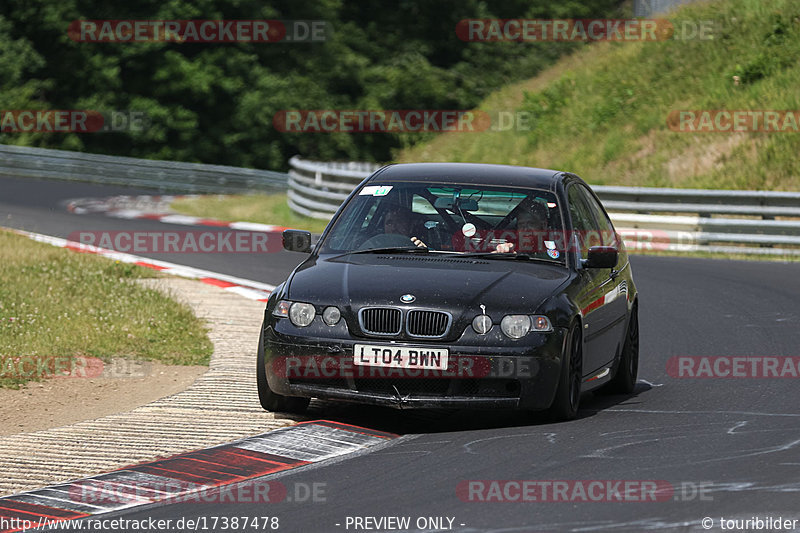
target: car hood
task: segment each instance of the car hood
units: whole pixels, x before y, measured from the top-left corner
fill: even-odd
[[[351,313],[363,306],[381,305],[404,307],[401,296],[407,294],[415,296],[413,307],[445,310],[451,312],[455,318],[468,315],[470,322],[482,304],[493,318],[509,313],[532,313],[569,278],[569,270],[563,266],[538,262],[468,258],[461,259],[438,255],[420,255],[408,254],[386,255],[356,254],[327,259],[318,257],[311,258],[296,270],[289,285],[287,297],[292,300],[309,302],[319,305],[339,305]]]

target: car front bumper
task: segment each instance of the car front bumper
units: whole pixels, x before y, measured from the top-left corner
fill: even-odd
[[[562,327],[547,333],[532,333],[517,341],[508,340],[502,345],[488,346],[469,330],[456,343],[394,342],[383,339],[357,339],[340,335],[328,337],[299,335],[301,331],[285,321],[267,324],[264,330],[265,371],[270,389],[281,395],[322,398],[401,408],[498,408],[535,410],[548,408],[552,402],[560,376],[565,331]],[[449,352],[448,371],[410,370],[354,365],[354,345],[367,343],[394,347],[447,348]]]

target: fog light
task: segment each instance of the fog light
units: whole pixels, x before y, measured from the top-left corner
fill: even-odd
[[[329,306],[324,309],[322,316],[325,323],[330,326],[337,324],[341,317],[341,314],[338,308],[334,306]]]
[[[531,327],[531,321],[529,315],[506,315],[501,322],[501,329],[505,335],[514,339],[518,339],[526,335],[529,331]]]
[[[492,320],[488,315],[482,314],[475,317],[472,322],[472,326],[475,332],[482,335],[488,333],[492,327]]]
[[[305,303],[294,302],[296,303],[291,304],[289,311],[289,318],[294,325],[300,327],[305,327],[311,324],[315,316],[315,310],[313,305]]]

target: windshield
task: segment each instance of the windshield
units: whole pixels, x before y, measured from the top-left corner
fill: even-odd
[[[412,182],[382,182],[365,186],[349,202],[320,246],[320,253],[366,253],[382,251],[425,251],[456,254],[523,254],[529,258],[564,262],[563,228],[561,210],[555,195],[546,190]]]

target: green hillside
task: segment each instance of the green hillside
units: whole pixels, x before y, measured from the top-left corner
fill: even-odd
[[[425,144],[400,152],[398,161],[460,161],[502,163],[572,170],[594,184],[793,190],[800,189],[800,133],[730,132],[695,133],[670,130],[666,117],[680,110],[800,110],[800,3],[795,0],[730,0],[703,2],[684,7],[669,18],[675,28],[693,28],[706,21],[713,22],[712,39],[673,39],[650,42],[607,42],[585,47],[533,79],[506,87],[487,98],[479,108],[487,111],[512,110],[528,112],[533,126],[527,131],[517,131],[444,134]]]

